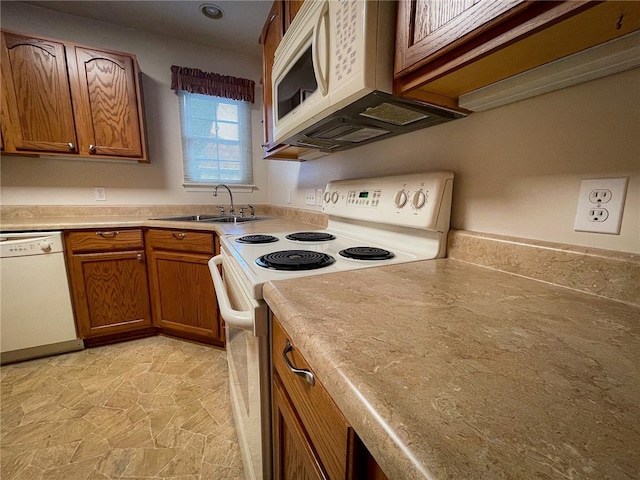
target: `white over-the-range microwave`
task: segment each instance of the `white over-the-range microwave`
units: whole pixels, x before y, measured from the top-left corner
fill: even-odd
[[[381,0],[309,0],[304,2],[276,51],[272,74],[274,121],[273,129],[275,142],[308,147],[326,152],[343,150],[384,138],[463,117],[462,113],[436,106],[393,96],[393,59],[395,39],[396,2]]]

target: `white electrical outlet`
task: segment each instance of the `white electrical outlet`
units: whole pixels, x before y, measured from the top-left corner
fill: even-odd
[[[316,189],[316,205],[318,206],[322,206],[323,190],[324,189]]]
[[[305,200],[305,204],[308,205],[314,205],[315,207],[316,201],[316,194],[315,189],[307,189],[306,191]]]
[[[619,234],[621,225],[628,181],[628,177],[620,178],[588,179],[582,181],[580,189],[576,214],[574,231],[615,234]]]
[[[104,187],[96,187],[94,188],[95,200],[98,201],[106,201],[106,188]]]

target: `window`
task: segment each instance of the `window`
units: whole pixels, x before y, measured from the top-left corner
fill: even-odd
[[[250,103],[232,99],[186,92],[179,90],[183,153],[184,185],[213,184],[219,183],[248,185],[252,183],[251,113]]]
[[[255,84],[253,80],[206,72],[195,68],[183,67],[172,65],[171,70],[171,87],[179,96],[183,153],[184,186],[197,186],[221,183],[253,187],[251,135],[251,111],[250,104],[254,102],[255,94]]]

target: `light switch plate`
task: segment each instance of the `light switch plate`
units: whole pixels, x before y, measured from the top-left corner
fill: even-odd
[[[628,177],[616,178],[592,179],[582,180],[579,195],[576,213],[574,231],[614,234],[619,234],[621,225],[628,181]]]

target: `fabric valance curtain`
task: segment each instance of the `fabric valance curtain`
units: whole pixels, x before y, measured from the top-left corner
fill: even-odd
[[[198,69],[185,67],[173,66],[171,68],[172,75],[171,84],[171,88],[176,91],[185,91],[191,93],[209,95],[254,103],[255,91],[255,82],[251,80],[202,71]]]

